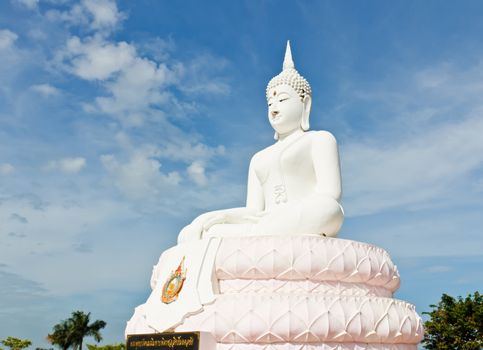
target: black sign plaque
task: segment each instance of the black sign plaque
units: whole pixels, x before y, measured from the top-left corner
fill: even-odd
[[[126,350],[199,350],[200,338],[200,332],[180,332],[178,333],[166,332],[164,333],[143,334],[127,335]]]

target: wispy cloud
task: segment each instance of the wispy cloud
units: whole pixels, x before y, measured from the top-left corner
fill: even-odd
[[[92,28],[97,30],[105,28],[113,28],[124,18],[124,14],[118,10],[116,2],[112,0],[84,0],[82,3],[85,8],[93,18],[92,23]]]
[[[33,10],[37,9],[38,8],[39,0],[12,0],[12,2],[28,9]]]
[[[57,88],[49,84],[43,83],[45,84],[40,84],[32,85],[31,88],[34,91],[46,97],[50,97],[59,95],[61,91]]]
[[[87,163],[85,158],[81,157],[69,157],[56,160],[51,160],[45,165],[44,169],[48,171],[52,171],[59,170],[64,173],[77,173],[85,167]]]
[[[154,149],[149,149],[142,150],[138,150],[129,157],[126,161],[121,163],[114,155],[105,155],[101,156],[101,162],[115,181],[116,186],[120,192],[132,199],[143,200],[155,197],[159,198],[168,190],[177,186],[181,179],[179,173],[175,171],[166,173],[161,170],[161,163],[154,158],[158,152]]]
[[[455,190],[459,192],[458,183],[473,183],[473,172],[479,169],[483,163],[483,142],[480,136],[480,130],[483,130],[483,119],[479,111],[475,111],[476,115],[467,119],[438,126],[426,133],[416,134],[396,145],[382,145],[367,143],[360,143],[350,144],[344,147],[344,154],[343,158],[347,175],[345,188],[349,215],[356,215],[373,213],[381,210],[404,206],[409,207],[416,205],[426,205],[432,202],[436,205],[441,205],[440,200],[453,197],[458,200],[457,196],[464,196],[464,193],[451,193]]]
[[[187,169],[187,172],[190,178],[197,184],[201,186],[206,185],[207,181],[204,164],[198,161],[195,161],[189,165]]]
[[[0,164],[0,174],[3,175],[9,175],[14,173],[15,172],[15,168],[12,164],[8,163],[4,163]]]
[[[51,9],[46,12],[46,17],[52,21],[60,21],[72,25],[82,26],[92,31],[100,31],[104,33],[108,33],[117,28],[120,22],[125,18],[125,14],[119,11],[117,4],[114,0],[83,0],[78,3],[73,5],[69,10],[63,10]],[[32,0],[21,0],[29,2]]]
[[[6,29],[1,29],[0,32],[0,50],[6,50],[12,47],[17,39],[18,39],[18,35],[10,30]]]
[[[115,262],[113,245],[124,251],[120,242],[129,241],[129,229],[117,224],[119,216],[123,218],[124,225],[135,222],[141,217],[128,205],[111,200],[92,200],[93,192],[76,196],[72,194],[61,201],[53,201],[53,196],[47,205],[39,209],[21,198],[14,197],[3,199],[0,205],[0,219],[3,223],[0,229],[0,236],[2,240],[2,254],[1,261],[6,261],[14,267],[13,271],[33,280],[42,281],[52,293],[63,293],[89,290],[100,286],[98,279],[90,279],[83,269],[84,257],[72,253],[87,253],[105,250],[105,254],[97,254],[91,259],[100,265],[98,272],[106,275],[102,288],[108,288],[113,276],[109,277],[109,271],[112,271],[112,265],[104,259],[109,255]],[[131,254],[139,254],[140,260],[144,260],[138,246],[134,247]],[[145,236],[147,230],[140,225],[136,234]],[[62,268],[56,269],[56,274],[51,273],[53,266],[62,262]]]
[[[185,93],[192,95],[225,95],[229,93],[231,89],[227,81],[221,77],[216,76],[221,72],[230,64],[226,59],[219,58],[208,54],[203,54],[182,65],[178,65],[177,68],[180,79],[178,86]]]
[[[449,266],[441,265],[434,265],[426,268],[425,271],[429,272],[430,273],[446,273],[452,270],[453,269]]]
[[[480,82],[483,77],[482,65],[461,68],[445,63],[438,67],[414,73],[411,83],[397,91],[395,85],[370,93],[364,93],[363,98],[374,103],[382,100],[385,105],[384,113],[392,114],[392,125],[386,125],[386,136],[383,132],[375,138],[353,141],[344,144],[342,153],[344,169],[347,213],[351,215],[363,215],[398,207],[412,208],[416,209],[422,206],[441,206],[443,200],[449,206],[466,201],[473,191],[478,191],[478,172],[483,168],[483,140],[480,134],[483,129],[483,104],[480,97],[483,92],[483,86]],[[464,189],[465,184],[470,184],[470,188]]]
[[[58,58],[61,62],[65,62],[65,66],[67,70],[79,77],[86,80],[106,80],[124,68],[130,65],[135,58],[136,53],[135,48],[125,42],[111,43],[106,41],[103,37],[99,36],[89,37],[83,40],[75,36],[69,39],[66,44],[65,49],[58,52]]]
[[[197,113],[192,101],[177,92],[182,91],[186,96],[197,95],[214,95],[227,94],[230,86],[222,78],[224,68],[229,64],[227,60],[205,53],[184,62],[172,59],[169,55],[161,55],[144,46],[117,40],[87,24],[94,31],[86,37],[73,36],[57,51],[55,61],[62,70],[90,83],[94,83],[101,87],[98,95],[91,100],[83,102],[84,111],[94,115],[108,116],[119,122],[119,130],[111,134],[115,151],[99,155],[99,160],[106,171],[105,175],[113,180],[108,183],[129,200],[137,201],[144,199],[142,210],[171,210],[171,206],[167,204],[167,194],[183,186],[191,196],[196,194],[188,189],[194,185],[199,186],[206,185],[211,177],[207,172],[210,162],[217,157],[224,155],[224,146],[210,146],[201,141],[198,135],[182,130],[173,122],[178,114]],[[172,49],[175,45],[172,39],[166,41],[165,50]],[[168,162],[173,169],[165,169],[163,162]],[[145,51],[150,57],[142,56]]]

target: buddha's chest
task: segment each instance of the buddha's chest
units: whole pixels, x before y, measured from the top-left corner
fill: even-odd
[[[309,193],[314,188],[315,178],[311,150],[311,143],[309,137],[303,137],[289,144],[277,144],[266,157],[261,167],[257,172],[258,177],[264,191],[266,202],[276,204],[287,202],[288,200],[297,199]]]

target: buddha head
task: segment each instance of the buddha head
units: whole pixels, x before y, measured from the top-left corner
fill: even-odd
[[[309,130],[309,119],[311,107],[311,89],[307,80],[300,75],[295,68],[291,53],[290,44],[288,41],[284,60],[282,72],[270,80],[266,90],[266,94],[268,105],[268,115],[270,123],[275,131],[274,139],[279,139],[279,135],[289,134],[298,129],[305,131]]]

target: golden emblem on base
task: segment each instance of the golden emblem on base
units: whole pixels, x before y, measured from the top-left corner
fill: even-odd
[[[161,301],[166,304],[172,303],[177,300],[178,296],[182,289],[184,282],[186,278],[186,270],[184,266],[185,257],[183,257],[179,265],[176,270],[171,272],[171,274],[166,281],[163,286],[162,290]]]

